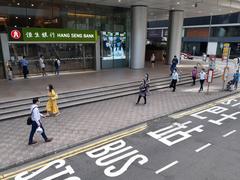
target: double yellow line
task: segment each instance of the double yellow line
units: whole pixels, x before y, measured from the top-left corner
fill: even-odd
[[[51,158],[34,164],[16,171],[2,175],[0,175],[0,179],[3,180],[7,180],[13,178],[18,174],[24,171],[26,171],[30,172],[38,169],[44,166],[50,162],[59,159],[66,159],[75,156],[84,152],[89,151],[96,148],[112,142],[123,138],[140,132],[146,129],[147,128],[147,124],[146,123],[142,125],[132,129],[122,132],[112,136],[96,142],[82,147],[76,149],[69,152],[64,153],[60,155],[55,156]]]
[[[194,113],[197,112],[210,108],[228,100],[231,99],[239,98],[240,96],[240,94],[236,94],[238,95],[234,95],[229,97],[223,98],[219,100],[217,100],[211,103],[198,107],[194,109],[189,110],[177,113],[170,115],[169,117],[176,119],[182,118],[183,117]]]

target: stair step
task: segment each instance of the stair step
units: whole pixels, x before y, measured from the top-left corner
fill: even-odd
[[[100,89],[99,87],[99,90],[94,92],[83,92],[83,93],[80,91],[72,93],[72,92],[69,93],[64,95],[60,94],[59,95],[59,102],[63,99],[75,97],[80,96],[89,96],[93,94],[104,92],[112,91],[114,90],[130,88],[130,87],[135,88],[139,86],[139,81],[136,85],[132,86],[126,86],[119,88],[121,87],[116,88],[106,89]],[[5,102],[2,106],[0,103],[0,112],[3,109],[15,108],[15,107],[27,105],[31,102],[31,99],[25,99],[25,100],[14,102]],[[161,79],[157,81],[156,80],[151,82],[150,85],[151,86],[155,84],[155,83],[159,83],[161,82],[163,83],[167,81],[169,82],[170,81],[169,78],[167,80],[163,80]],[[42,103],[46,103],[48,99],[48,97],[46,96],[42,97],[40,97],[40,99]],[[184,77],[181,79],[189,78],[189,76],[187,77],[188,76]]]
[[[111,92],[113,93],[99,94],[98,96],[94,96],[87,98],[77,99],[69,101],[70,100],[63,102],[59,103],[59,108],[64,109],[62,108],[67,108],[84,104],[86,104],[99,101],[110,99],[126,96],[136,94],[139,92],[138,89],[134,88],[135,89],[131,88],[130,89],[123,91]],[[7,113],[3,114],[0,114],[0,120],[15,119],[13,118],[21,117],[29,115],[29,107],[27,106],[23,106],[25,107],[16,111],[11,111]],[[161,89],[168,88],[169,86],[170,81],[162,83],[157,83],[153,86],[151,86],[151,91],[153,91]],[[178,84],[178,85],[182,85],[187,84],[192,82],[191,78],[185,78],[185,80],[181,80]],[[40,111],[44,111],[44,106],[40,106]],[[216,75],[216,78],[222,76],[220,75]]]

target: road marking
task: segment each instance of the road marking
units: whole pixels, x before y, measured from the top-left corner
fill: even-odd
[[[175,165],[179,163],[178,161],[175,161],[170,164],[156,171],[155,170],[155,174],[158,174],[166,170]]]
[[[211,103],[203,106],[201,106],[200,107],[193,109],[189,110],[174,114],[170,115],[169,117],[176,119],[178,119],[185,116],[192,114],[196,112],[210,108],[216,105],[212,103]]]
[[[195,152],[199,152],[203,150],[212,145],[212,144],[209,143],[195,150]]]
[[[221,103],[226,101],[230,99],[232,99],[239,98],[240,96],[240,94],[236,94],[238,95],[231,95],[233,96],[223,98],[219,100],[215,100],[214,102],[201,106],[196,108],[184,111],[183,111],[176,113],[170,115],[169,117],[174,119],[178,119],[188,115],[192,114],[196,112],[210,108],[217,105],[217,104],[221,104]]]
[[[227,137],[236,132],[236,130],[234,130],[230,132],[223,135],[222,137],[225,137],[223,138]]]
[[[21,172],[25,171],[29,171],[30,172],[38,169],[44,166],[50,162],[59,159],[66,159],[70,157],[72,157],[87,151],[91,150],[109,143],[123,138],[140,132],[144,130],[148,127],[147,124],[143,124],[145,125],[138,126],[137,128],[131,129],[107,138],[96,142],[79,148],[54,157],[40,162],[21,169],[7,174],[1,175],[0,174],[0,178],[2,175],[3,179],[1,180],[5,180],[10,179],[14,177]]]

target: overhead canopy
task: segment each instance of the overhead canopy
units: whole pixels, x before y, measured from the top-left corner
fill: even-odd
[[[97,4],[112,6],[123,7],[128,7],[128,8],[135,5],[145,5],[149,7],[148,16],[148,20],[157,20],[168,19],[168,11],[171,10],[184,10],[185,17],[194,17],[214,15],[225,14],[236,12],[240,11],[240,0],[90,0],[92,1],[86,0],[68,0],[66,1],[79,2],[83,2]]]

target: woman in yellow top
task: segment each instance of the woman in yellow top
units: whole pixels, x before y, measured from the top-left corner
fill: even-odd
[[[47,112],[46,116],[55,115],[53,116],[58,116],[60,114],[59,109],[57,105],[57,102],[58,96],[54,89],[52,85],[50,84],[47,88],[49,92],[48,93],[48,97],[49,97],[46,107]]]

